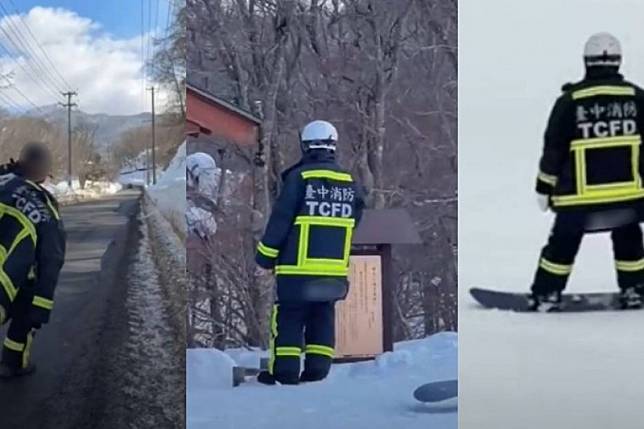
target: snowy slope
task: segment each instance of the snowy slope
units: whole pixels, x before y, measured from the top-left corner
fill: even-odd
[[[159,174],[157,183],[147,188],[147,193],[151,199],[165,217],[172,225],[179,234],[185,237],[186,229],[185,215],[186,209],[186,143],[184,142],[177,150],[175,155],[166,169]]]
[[[635,429],[644,427],[641,401],[644,396],[644,379],[642,372],[644,311],[626,313],[562,314],[558,315],[522,314],[483,310],[475,306],[467,291],[472,285],[526,292],[532,280],[540,250],[546,239],[553,217],[538,211],[533,190],[544,130],[549,111],[562,83],[581,77],[581,50],[586,37],[596,31],[613,31],[619,36],[641,26],[628,1],[615,1],[624,6],[613,15],[601,2],[574,1],[512,2],[504,0],[466,1],[460,6],[459,123],[459,250],[460,428],[465,429],[491,428],[532,429],[606,428]],[[617,289],[609,237],[605,234],[585,237],[567,291],[613,291]],[[628,57],[625,71],[636,79],[644,73],[643,37],[622,37]],[[492,26],[485,22],[485,31],[478,31],[482,15],[497,17]],[[491,46],[502,47],[491,51],[482,48]]]
[[[425,339],[396,344],[394,352],[384,354],[374,361],[335,365],[328,379],[322,382],[295,386],[265,386],[253,381],[232,389],[232,365],[257,366],[262,352],[230,350],[225,353],[212,349],[192,349],[187,351],[187,399],[188,429],[297,429],[390,429],[394,428],[417,429],[457,429],[457,416],[455,400],[432,406],[418,403],[412,397],[413,390],[425,382],[457,378],[457,335],[453,333],[441,333]]]

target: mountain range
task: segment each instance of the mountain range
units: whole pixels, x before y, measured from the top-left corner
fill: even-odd
[[[83,123],[97,126],[96,137],[97,148],[101,151],[108,151],[119,139],[123,133],[136,128],[150,125],[151,117],[150,113],[141,113],[134,115],[112,115],[100,113],[96,114],[92,114],[86,113],[80,110],[72,110],[72,126],[74,127],[81,123]],[[63,107],[55,105],[51,105],[28,111],[27,115],[32,117],[41,118],[52,124],[59,125],[63,127],[67,127],[67,111]]]

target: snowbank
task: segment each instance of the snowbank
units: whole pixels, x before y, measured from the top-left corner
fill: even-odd
[[[147,193],[150,198],[159,209],[165,218],[170,222],[177,233],[183,237],[186,235],[186,223],[185,219],[186,207],[186,141],[177,150],[177,152],[167,168],[158,177],[157,183],[147,188]]]
[[[86,181],[85,186],[82,190],[79,182],[76,178],[72,183],[71,189],[66,181],[55,184],[48,183],[44,185],[56,198],[61,203],[65,203],[74,202],[99,198],[106,195],[111,195],[119,192],[122,188],[122,184],[104,181]]]
[[[334,365],[328,378],[322,382],[293,386],[264,386],[253,380],[233,389],[231,372],[234,365],[256,366],[265,352],[241,350],[228,350],[224,352],[208,349],[192,349],[187,351],[187,429],[204,429],[208,428],[229,429],[237,428],[252,429],[292,429],[305,427],[309,429],[389,429],[397,427],[409,429],[456,429],[458,423],[455,401],[435,406],[417,403],[412,396],[413,389],[427,382],[457,378],[457,333],[442,333],[420,340],[398,343],[393,352],[383,354],[374,361]]]
[[[227,354],[216,349],[193,349],[187,351],[187,360],[188,364],[187,379],[187,384],[196,391],[211,389],[225,389],[232,386],[232,368],[238,364]]]

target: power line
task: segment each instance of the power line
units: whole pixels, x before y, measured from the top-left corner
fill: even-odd
[[[167,39],[169,32],[171,22],[171,18],[173,14],[174,6],[174,0],[169,0],[168,3],[168,9],[166,19],[166,24],[164,36],[164,40]]]
[[[158,33],[159,13],[160,5],[159,0],[155,0],[155,11],[154,32],[154,39],[158,39]],[[154,52],[154,42],[153,40],[153,54]]]
[[[3,43],[0,43],[0,46],[7,55],[10,58],[23,70],[27,77],[33,81],[37,85],[45,92],[49,91],[49,93],[53,95],[56,100],[58,99],[58,95],[45,83],[44,83],[36,77],[37,71],[35,75],[33,68],[30,68],[28,62],[18,61],[14,56],[7,48]],[[0,29],[3,33],[5,31],[0,25]]]
[[[22,96],[25,101],[36,109],[40,109],[21,91],[20,91],[14,83],[10,81],[8,75],[4,75],[0,74],[0,78],[5,80],[4,81],[6,82],[6,86],[0,86],[0,89],[4,90],[5,89],[12,89]]]
[[[10,87],[15,91],[29,104],[35,109],[39,111],[41,110],[39,106],[38,106],[33,102],[14,84]]]
[[[42,53],[46,60],[49,64],[54,72],[63,84],[63,87],[70,88],[72,87],[67,81],[62,75],[51,59],[47,52],[35,36],[32,31],[27,21],[19,11],[15,4],[13,0],[9,0],[14,9],[16,13],[20,18],[23,23],[26,30]]]
[[[3,88],[1,89],[0,90],[0,101],[3,101],[7,107],[8,107],[22,113],[23,112],[25,111],[24,108],[11,97],[2,90],[7,88]]]
[[[145,103],[146,89],[145,91],[146,85],[146,79],[145,56],[144,43],[145,45],[144,38],[145,34],[144,13],[144,0],[140,0],[141,10],[141,57],[142,71],[141,69],[142,77],[141,89],[142,91],[142,107],[144,110]]]
[[[6,47],[4,44],[0,43],[0,48],[6,53],[8,57],[22,69],[27,77],[30,79],[38,86],[46,92],[47,92],[48,88],[42,82],[37,79],[33,73],[33,71],[26,67],[22,62],[17,60]],[[58,95],[54,93],[55,98],[58,99]]]
[[[57,82],[51,77],[46,65],[44,65],[34,51],[33,46],[27,39],[21,30],[14,17],[5,7],[0,1],[0,15],[6,18],[7,25],[19,44],[23,53],[27,53],[32,60],[32,61],[42,75],[43,81],[45,77],[53,87],[60,91],[59,83]]]
[[[58,100],[58,92],[56,88],[52,89],[51,84],[44,80],[43,76],[47,76],[47,73],[43,70],[36,70],[33,65],[29,61],[25,61],[26,66],[31,70],[27,72],[26,68],[22,67],[30,76],[34,82],[43,82],[40,86],[54,96],[54,99]],[[13,47],[15,53],[24,52],[30,53],[29,49],[26,49],[19,39],[17,42],[12,29],[11,24],[9,24],[6,29],[5,26],[0,26],[0,30],[2,31]],[[0,15],[7,17],[5,13],[0,12]],[[10,57],[11,55],[5,46],[5,52],[6,50]],[[5,10],[1,3],[0,2],[0,8]],[[7,22],[10,23],[11,19],[7,18]],[[41,80],[37,80],[39,76]]]
[[[152,36],[153,26],[152,22],[153,12],[152,0],[148,0],[148,9],[147,32],[147,42],[146,61],[144,65],[146,69],[146,86],[151,80],[148,71],[148,63],[152,57]]]

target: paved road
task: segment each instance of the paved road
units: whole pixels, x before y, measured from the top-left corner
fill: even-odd
[[[110,334],[109,323],[111,306],[121,307],[125,296],[123,274],[132,250],[136,245],[136,229],[129,220],[138,210],[139,192],[127,191],[102,200],[75,204],[63,208],[62,213],[68,234],[67,257],[56,294],[52,321],[39,332],[34,342],[33,359],[38,366],[38,373],[32,377],[0,383],[0,429],[85,428],[91,420],[94,407],[91,400],[97,395],[93,381],[102,350],[100,346]]]

